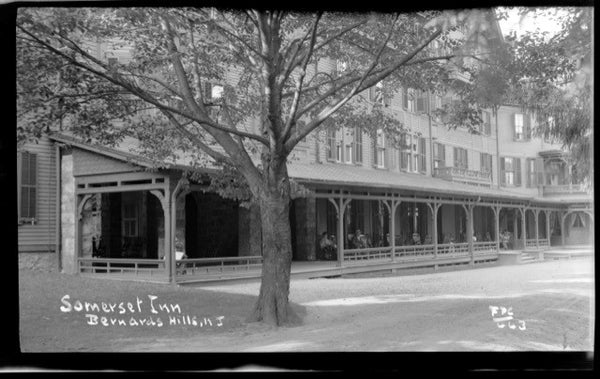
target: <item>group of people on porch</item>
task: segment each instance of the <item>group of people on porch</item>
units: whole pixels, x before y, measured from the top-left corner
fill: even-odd
[[[380,247],[391,246],[390,234],[388,232],[383,239],[382,236],[377,236],[375,244],[370,235],[362,233],[361,229],[357,229],[354,233],[349,233],[346,237],[344,247],[347,249],[363,249],[375,247]],[[320,238],[317,259],[322,260],[337,260],[337,239],[335,235],[322,232]],[[396,246],[425,245],[429,245],[433,244],[433,238],[428,232],[423,239],[420,234],[415,232],[411,234],[403,232],[400,236],[396,236]],[[445,244],[452,244],[456,243],[467,242],[465,232],[459,234],[458,240],[453,233],[447,233],[443,234],[439,242]],[[472,235],[473,242],[488,242],[493,241],[488,231],[484,233],[476,233]],[[501,243],[503,243],[504,234],[501,234]],[[503,246],[508,244],[509,237]]]

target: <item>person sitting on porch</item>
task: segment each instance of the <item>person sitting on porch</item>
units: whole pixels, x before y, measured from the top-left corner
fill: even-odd
[[[333,255],[335,248],[334,249],[334,244],[330,239],[327,234],[327,232],[323,232],[322,235],[319,245],[320,245],[320,249],[318,259],[321,260],[325,259],[329,260]]]
[[[412,245],[421,245],[421,242],[419,233],[413,233],[412,236]]]
[[[424,241],[425,246],[426,245],[428,245],[432,244],[432,239],[430,235],[428,234],[427,233]]]
[[[491,241],[491,237],[489,232],[486,232],[484,239],[484,241]]]
[[[508,233],[506,230],[502,230],[504,231],[500,234],[502,248],[505,250],[508,250],[508,240],[509,238]]]
[[[357,229],[351,241],[351,248],[356,249],[358,249],[363,248],[361,238],[362,235],[360,230],[358,229]]]

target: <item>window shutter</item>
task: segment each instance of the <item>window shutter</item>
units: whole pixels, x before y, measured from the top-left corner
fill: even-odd
[[[377,158],[377,131],[375,130],[372,134],[371,142],[372,148],[372,165],[373,167],[377,167],[378,163]]]
[[[505,158],[503,157],[501,158],[500,159],[500,180],[502,185],[506,185],[505,168]]]
[[[403,109],[408,110],[408,89],[404,87],[402,89],[402,105]]]
[[[388,168],[394,169],[395,167],[394,152],[392,144],[389,138],[386,138],[385,141],[386,148],[385,152],[386,162],[385,166]]]
[[[515,140],[517,139],[516,128],[516,121],[517,113],[514,113],[512,119],[512,126],[513,136],[513,140]]]
[[[524,136],[526,140],[530,140],[531,138],[531,119],[530,115],[526,114],[525,113],[523,117],[524,121]]]
[[[514,158],[515,166],[514,171],[515,169],[515,185],[517,186],[521,186],[521,167],[520,158]]]
[[[454,167],[458,167],[459,165],[459,153],[457,148],[455,147],[453,148],[454,158]]]

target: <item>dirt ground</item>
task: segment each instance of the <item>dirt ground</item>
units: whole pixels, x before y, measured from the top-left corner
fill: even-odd
[[[594,285],[593,259],[581,258],[516,266],[491,267],[423,275],[299,280],[292,280],[290,298],[304,319],[303,324],[295,327],[274,328],[259,324],[246,324],[244,320],[258,293],[259,283],[232,284],[201,288],[102,280],[20,270],[21,347],[23,351],[200,352],[381,351],[593,351]],[[125,312],[126,323],[134,316],[162,317],[164,325],[89,325],[84,311],[63,312],[67,305],[61,300],[67,293],[70,297],[67,301],[73,308],[75,300],[114,303],[115,309],[105,316],[119,319],[118,302],[131,302],[139,314]],[[208,317],[212,324],[195,325],[169,324],[165,307],[152,314],[149,295],[157,297],[153,304],[179,305],[183,315],[195,316],[198,323]],[[143,302],[136,309],[138,299]]]

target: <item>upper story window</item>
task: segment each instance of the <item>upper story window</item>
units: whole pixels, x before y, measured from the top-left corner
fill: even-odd
[[[390,105],[390,101],[389,97],[384,94],[383,87],[383,82],[380,81],[375,85],[369,88],[369,101],[385,105],[386,107]]]
[[[407,133],[402,133],[401,137],[400,154],[400,166],[401,170],[408,171],[412,171],[412,150],[411,135]]]
[[[513,117],[514,137],[514,141],[526,141],[531,139],[531,134],[530,119],[529,115],[521,113],[515,113]]]
[[[480,171],[486,173],[491,173],[492,171],[492,155],[487,153],[481,153],[480,156]]]
[[[18,167],[18,215],[19,221],[34,222],[37,215],[37,154],[24,151],[19,154],[17,163]]]
[[[363,160],[363,143],[362,128],[357,126],[354,130],[353,137],[353,143],[354,163],[358,164],[362,164]]]
[[[526,162],[527,178],[527,187],[532,188],[530,187],[535,187],[543,180],[540,176],[541,172],[539,167],[540,161],[535,158],[527,158]]]
[[[341,155],[338,157],[337,142],[336,133],[336,129],[330,126],[327,130],[327,137],[326,152],[327,160],[332,161],[337,161],[341,159]]]
[[[437,142],[433,144],[434,164],[434,168],[441,168],[446,166],[445,161],[445,146],[442,144]]]
[[[484,135],[489,136],[491,135],[491,116],[490,112],[486,111],[482,111],[483,126],[482,124],[480,132],[481,131]]]
[[[344,60],[338,59],[337,58],[335,65],[334,72],[334,76],[339,76],[343,74],[348,70],[349,66],[348,62]]]
[[[454,167],[462,169],[468,169],[468,154],[466,149],[462,148],[454,147]]]
[[[501,184],[504,186],[521,186],[521,164],[519,158],[507,157],[501,157],[500,161],[501,179]]]
[[[410,112],[414,112],[415,110],[415,93],[414,89],[410,88],[403,88],[402,91],[402,103],[403,109],[408,111]]]
[[[427,92],[419,91],[416,93],[415,110],[416,112],[423,113],[428,113],[429,111],[429,97]]]
[[[382,129],[378,129],[376,133],[375,149],[374,156],[374,165],[379,168],[385,168],[386,156],[386,137],[384,132]]]

